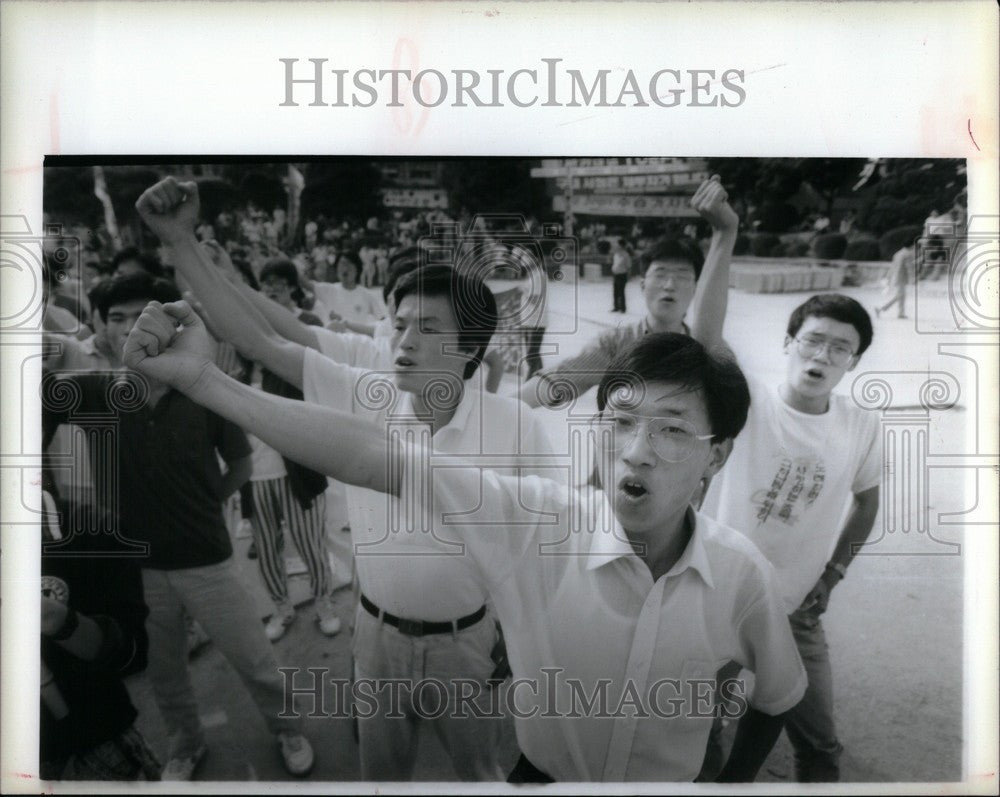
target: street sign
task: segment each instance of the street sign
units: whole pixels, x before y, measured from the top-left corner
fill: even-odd
[[[447,192],[443,190],[429,189],[388,188],[381,190],[383,205],[387,207],[392,207],[422,209],[446,209],[448,205]]]
[[[574,195],[569,206],[564,195],[553,197],[553,211],[566,213],[568,207],[573,214],[616,216],[697,218],[699,214],[690,205],[689,197],[683,196]]]
[[[702,159],[672,158],[580,158],[578,159],[543,159],[541,166],[532,169],[530,173],[532,178],[553,178],[570,176],[579,177],[667,174],[707,170],[707,163]]]
[[[566,178],[558,178],[555,183],[560,190],[565,190],[567,182],[572,181],[573,193],[611,194],[664,193],[682,191],[686,189],[694,189],[710,177],[708,171],[692,171],[681,173],[647,174],[603,176],[590,176]]]

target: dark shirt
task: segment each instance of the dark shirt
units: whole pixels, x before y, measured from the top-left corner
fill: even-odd
[[[43,636],[41,642],[41,657],[49,668],[70,713],[57,721],[42,701],[40,713],[40,761],[52,761],[86,751],[119,735],[133,724],[137,714],[121,678],[146,668],[148,641],[144,624],[148,611],[144,602],[141,576],[136,560],[126,555],[113,555],[108,550],[114,541],[85,533],[88,529],[63,525],[63,541],[43,543],[40,569],[43,576],[56,577],[59,590],[68,593],[67,604],[79,613],[95,621],[102,630],[102,644],[95,661],[84,661],[69,653],[59,644]],[[61,517],[86,518],[89,512],[64,513]],[[101,556],[88,555],[99,546]]]
[[[97,496],[111,496],[109,504],[117,500],[118,527],[126,539],[148,543],[148,555],[140,562],[144,568],[177,569],[219,564],[233,554],[222,512],[222,474],[218,457],[230,463],[250,455],[251,449],[242,430],[171,389],[153,406],[149,405],[141,376],[130,372],[97,373],[62,375],[43,379],[43,423],[47,440],[58,424],[70,421],[85,428],[103,430],[105,440],[110,433],[116,458],[115,467],[109,467],[101,445],[90,445]],[[55,403],[50,396],[59,395],[59,384],[67,379],[75,385],[74,397]],[[101,508],[113,512],[114,505]]]

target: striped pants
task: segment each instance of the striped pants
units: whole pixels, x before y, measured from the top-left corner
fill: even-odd
[[[307,567],[313,596],[318,598],[331,594],[332,572],[325,542],[325,522],[326,494],[322,493],[315,497],[310,508],[305,511],[292,494],[287,477],[252,481],[253,511],[251,522],[257,547],[259,567],[269,593],[276,604],[288,601],[287,574],[281,548],[281,523],[284,519],[294,542]]]

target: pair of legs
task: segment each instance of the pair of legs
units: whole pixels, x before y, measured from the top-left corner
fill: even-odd
[[[625,294],[625,290],[628,279],[628,274],[613,274],[613,311],[622,312],[626,312]]]
[[[143,569],[144,594],[150,613],[147,619],[149,641],[148,670],[156,701],[169,736],[169,758],[192,757],[204,744],[204,735],[188,667],[187,637],[184,616],[185,611],[199,623],[241,678],[271,732],[297,734],[301,732],[301,719],[279,716],[286,708],[285,685],[271,646],[253,609],[253,601],[243,585],[231,558],[219,564],[175,570]]]
[[[388,688],[376,692],[377,708],[375,716],[358,720],[361,773],[362,780],[385,781],[406,781],[412,778],[416,758],[419,728],[422,724],[433,729],[449,754],[456,773],[463,781],[503,781],[504,777],[497,758],[502,720],[498,717],[475,717],[467,706],[464,717],[451,716],[458,697],[456,679],[474,679],[480,688],[476,702],[484,713],[490,713],[490,688],[487,682],[495,666],[490,654],[498,638],[496,626],[490,613],[476,624],[454,634],[436,634],[419,637],[405,635],[358,607],[353,642],[355,679],[403,679],[406,683],[397,702]],[[410,689],[426,679],[433,679],[443,685],[446,694],[437,686],[417,690],[415,695]],[[448,705],[440,705],[443,696]]]
[[[906,318],[905,310],[907,287],[909,286],[905,285],[898,286],[895,294],[892,299],[877,308],[878,315],[886,311],[894,305],[898,304],[898,318]]]
[[[844,747],[838,742],[833,715],[833,698],[832,673],[825,633],[820,618],[808,612],[795,611],[788,619],[808,678],[807,689],[800,703],[789,712],[785,726],[785,731],[794,749],[797,782],[836,782],[840,779],[839,760]],[[716,718],[708,742],[705,760],[698,781],[712,782],[726,762],[722,747],[722,721]],[[718,681],[738,677],[740,667],[730,662],[718,673]]]
[[[287,477],[251,482],[253,509],[251,518],[261,574],[272,600],[280,606],[288,605],[288,585],[284,559],[281,524],[283,519],[307,567],[313,596],[318,599],[329,597],[332,590],[333,576],[325,538],[326,495],[322,493],[316,496],[307,510],[294,498]]]

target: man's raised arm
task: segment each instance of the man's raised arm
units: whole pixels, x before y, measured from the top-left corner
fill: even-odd
[[[716,176],[702,184],[692,198],[691,204],[714,229],[710,246],[691,306],[691,336],[710,350],[722,342],[722,334],[728,302],[730,263],[737,236],[739,221],[738,216],[727,201],[728,195]]]
[[[195,297],[211,320],[214,332],[233,345],[246,357],[257,362],[286,381],[301,388],[304,357],[304,347],[279,335],[254,303],[216,267],[208,253],[197,241],[194,230],[199,214],[198,188],[193,182],[180,184],[173,178],[166,178],[144,192],[136,203],[136,208],[145,222],[171,250],[174,265],[190,286]]]
[[[186,301],[162,305],[153,301],[143,312],[126,341],[123,354],[126,365],[185,394],[194,401],[256,436],[289,459],[349,484],[398,495],[403,458],[402,450],[388,444],[385,430],[370,421],[310,403],[285,399],[247,386],[223,374],[213,363],[211,340],[203,322]]]

